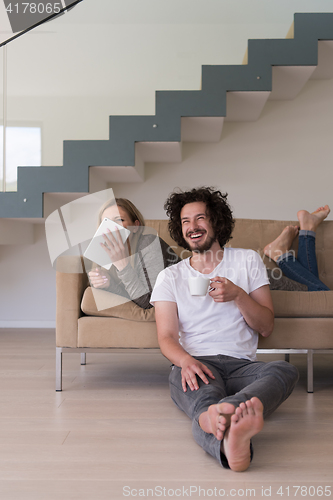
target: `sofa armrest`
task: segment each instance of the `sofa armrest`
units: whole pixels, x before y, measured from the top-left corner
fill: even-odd
[[[78,343],[78,320],[83,314],[81,310],[81,302],[84,291],[88,284],[88,278],[82,266],[81,258],[77,256],[66,256],[59,259],[57,266],[56,279],[56,347],[77,347]]]

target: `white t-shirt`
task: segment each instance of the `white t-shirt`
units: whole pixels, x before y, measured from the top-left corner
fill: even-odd
[[[192,296],[189,291],[188,276],[225,277],[249,294],[262,286],[269,284],[266,269],[260,256],[253,250],[225,248],[222,260],[212,273],[203,275],[191,267],[189,258],[161,271],[158,276],[151,298],[151,304],[160,301],[170,301],[176,303],[178,309],[180,344],[191,356],[200,356],[221,354],[244,359],[255,360],[258,340],[258,334],[248,326],[234,301],[220,303],[213,300],[208,293],[204,296]]]

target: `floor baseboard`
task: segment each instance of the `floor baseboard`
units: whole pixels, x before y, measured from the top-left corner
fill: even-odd
[[[55,328],[57,322],[53,321],[0,321],[0,328],[28,328],[26,329],[35,328]]]

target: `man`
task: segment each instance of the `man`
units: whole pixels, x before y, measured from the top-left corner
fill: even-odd
[[[169,228],[171,236],[179,245],[192,251],[192,256],[160,272],[151,299],[155,307],[158,336],[161,351],[173,364],[169,380],[171,396],[176,405],[192,419],[192,429],[195,441],[224,466],[236,471],[244,471],[249,467],[252,456],[251,438],[263,428],[263,418],[272,413],[291,393],[298,379],[298,373],[295,367],[283,361],[265,363],[256,361],[258,333],[266,338],[273,332],[274,314],[266,271],[260,256],[251,250],[224,248],[231,237],[234,224],[231,210],[227,202],[227,196],[211,188],[204,187],[186,192],[173,193],[166,202],[165,208],[170,219]],[[203,297],[191,296],[187,278],[202,275],[210,279],[210,291]]]

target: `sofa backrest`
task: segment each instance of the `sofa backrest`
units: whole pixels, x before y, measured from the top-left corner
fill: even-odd
[[[231,239],[227,246],[238,248],[251,248],[259,253],[263,259],[266,266],[271,268],[275,267],[275,263],[269,260],[263,253],[263,248],[278,236],[287,225],[296,225],[298,221],[282,221],[270,220],[248,219],[236,219],[235,228]],[[316,240],[316,249],[319,272],[319,277],[329,288],[333,290],[333,221],[324,221],[318,228]],[[146,220],[146,225],[156,230],[161,238],[169,244],[181,258],[185,258],[189,256],[189,252],[177,246],[170,236],[168,230],[168,220]],[[292,248],[297,252],[297,246],[298,239],[296,238]]]

